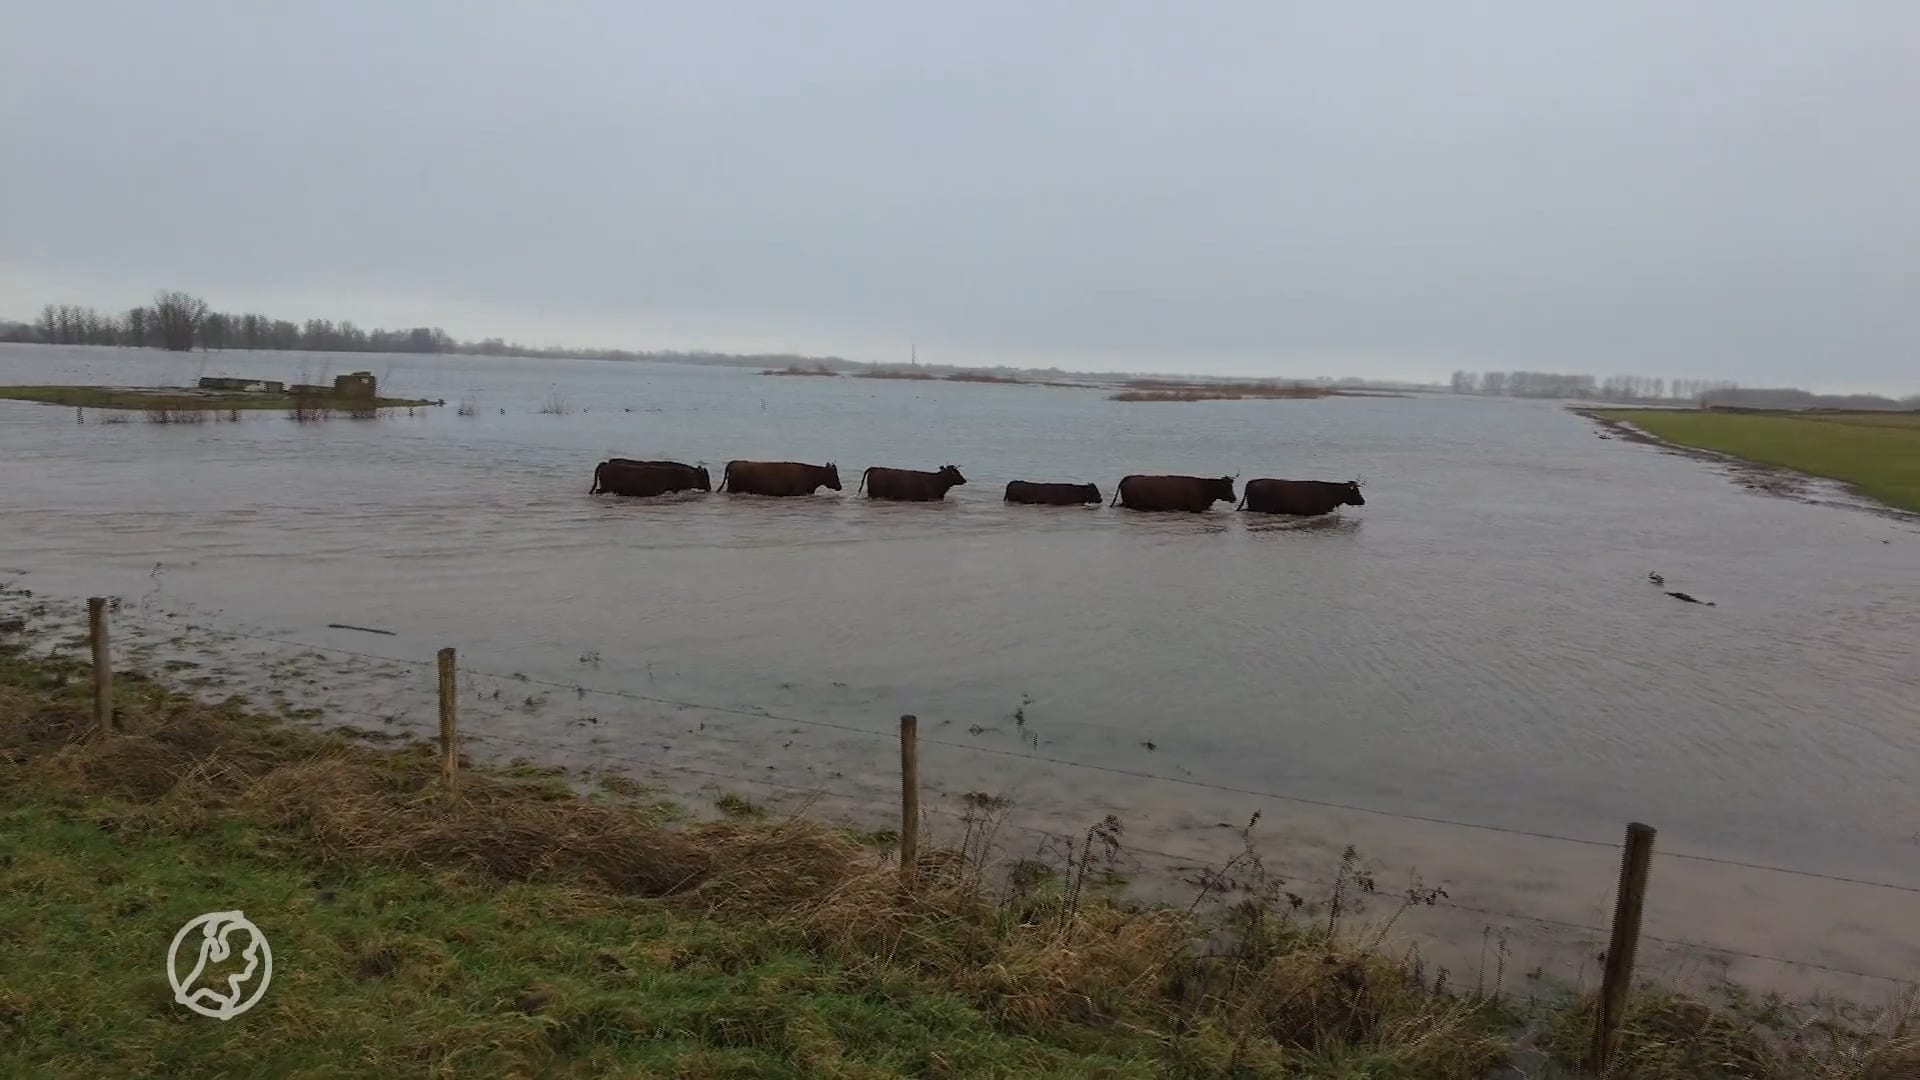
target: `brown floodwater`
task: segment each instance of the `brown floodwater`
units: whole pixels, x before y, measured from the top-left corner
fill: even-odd
[[[1311,892],[1353,842],[1392,892],[1412,877],[1446,885],[1451,903],[1404,923],[1476,953],[1484,925],[1534,939],[1515,968],[1591,974],[1590,935],[1507,915],[1604,925],[1626,821],[1660,829],[1649,934],[1896,976],[1920,975],[1920,893],[1670,858],[1678,851],[1920,889],[1920,527],[1815,486],[1812,503],[1749,492],[1717,466],[1594,434],[1592,423],[1549,403],[1432,397],[1121,404],[1085,389],[762,376],[757,371],[590,362],[268,353],[178,357],[115,350],[0,346],[0,383],[159,384],[224,373],[306,381],[368,367],[392,393],[448,400],[446,409],[300,425],[274,412],[187,426],[0,401],[0,580],[72,612],[87,594],[121,595],[127,632],[157,649],[191,622],[196,649],[225,649],[220,678],[258,684],[297,642],[397,659],[397,666],[332,653],[290,686],[294,701],[333,701],[360,725],[430,731],[433,652],[455,645],[463,663],[470,747],[790,802],[813,790],[822,810],[881,821],[897,792],[896,718],[918,715],[935,828],[974,790],[1012,799],[1004,847],[1119,816],[1142,889],[1180,890],[1178,871],[1239,849],[1234,829],[1257,810],[1270,865]],[[1309,522],[1003,505],[1008,479],[1093,481],[1107,494],[1130,471],[1365,480],[1368,506]],[[736,457],[838,462],[848,491],[798,501],[707,495],[640,501],[587,495],[593,464],[613,455],[721,463]],[[875,505],[851,492],[866,465],[933,469],[952,462],[969,478],[943,505]],[[1741,978],[1799,987],[1810,971],[1735,956]],[[1585,845],[1411,819],[1436,819],[1596,841]],[[1650,570],[1704,601],[1685,605],[1647,581]],[[1722,964],[1681,949],[1674,966]]]

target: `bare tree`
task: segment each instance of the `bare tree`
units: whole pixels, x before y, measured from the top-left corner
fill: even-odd
[[[229,347],[229,337],[232,330],[231,317],[222,313],[210,312],[204,316],[201,325],[201,347],[203,351],[214,349],[225,349]]]
[[[153,327],[157,334],[161,348],[171,351],[191,351],[208,307],[204,300],[179,291],[157,293],[153,307]]]
[[[124,344],[134,347],[147,347],[150,343],[150,321],[148,309],[141,307],[129,309],[124,320],[125,331]]]

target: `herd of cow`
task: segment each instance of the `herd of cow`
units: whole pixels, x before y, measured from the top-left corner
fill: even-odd
[[[1234,478],[1134,474],[1121,479],[1111,504],[1137,510],[1205,512],[1216,502],[1235,502]],[[1343,505],[1364,506],[1360,481],[1332,482],[1262,478],[1247,481],[1238,509],[1298,516],[1323,516]],[[678,462],[613,458],[597,465],[590,493],[650,497],[686,491],[713,491],[707,468]],[[820,489],[843,490],[836,464],[733,461],[725,467],[720,490],[743,494],[790,497],[811,495]],[[936,501],[967,480],[956,467],[948,464],[935,472],[873,467],[863,472],[859,488],[871,498],[900,501]],[[1013,481],[1006,486],[1004,502],[1063,506],[1101,503],[1101,493],[1094,484]]]

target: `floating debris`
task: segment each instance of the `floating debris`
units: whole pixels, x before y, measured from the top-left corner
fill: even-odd
[[[1676,591],[1669,591],[1665,594],[1688,603],[1701,604],[1708,606],[1716,606],[1714,602],[1700,600],[1684,592]]]
[[[388,630],[369,628],[347,624],[330,623],[326,625],[331,629],[344,629],[388,636],[397,636],[396,632]]]

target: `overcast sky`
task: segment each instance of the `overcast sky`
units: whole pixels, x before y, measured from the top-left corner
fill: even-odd
[[[770,3],[88,2],[5,0],[0,13],[0,316],[26,319],[49,300],[129,307],[162,286],[201,292],[218,308],[445,327],[460,337],[497,335],[533,343],[799,351],[874,360],[1003,363],[1107,369],[1442,378],[1455,367],[1639,373],[1846,388],[1920,391],[1920,3],[1886,2],[1402,2]]]

